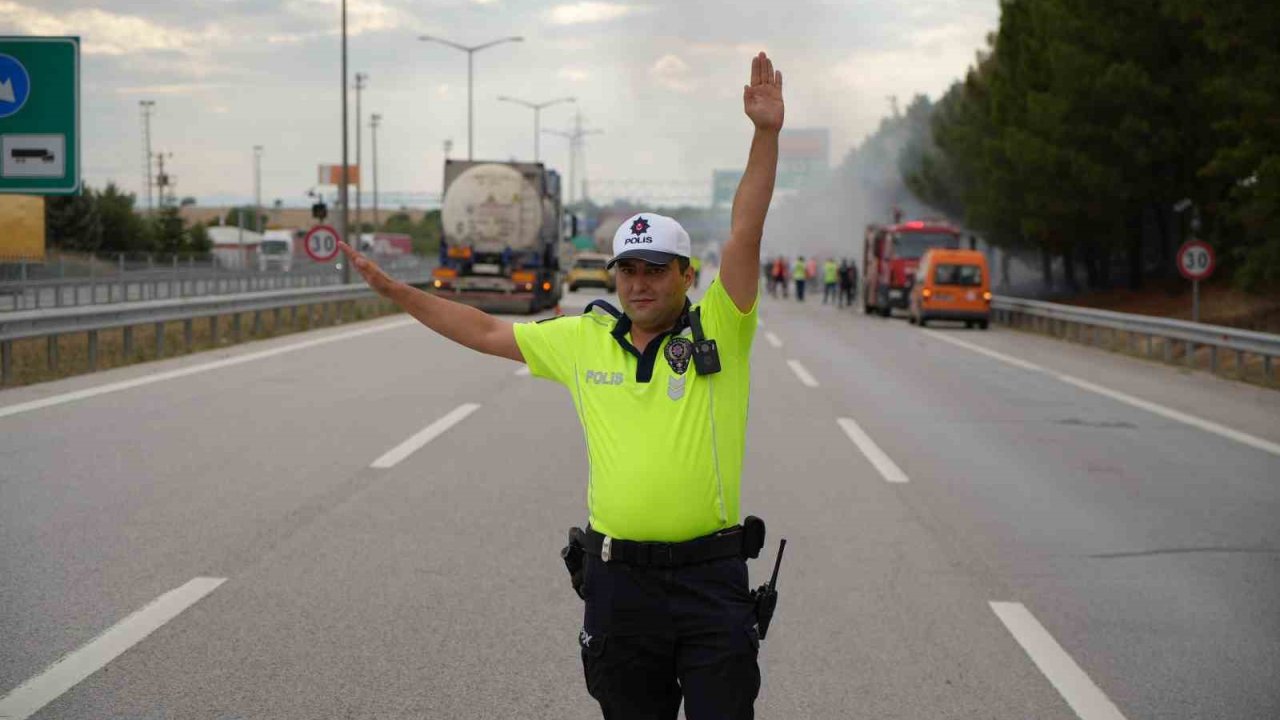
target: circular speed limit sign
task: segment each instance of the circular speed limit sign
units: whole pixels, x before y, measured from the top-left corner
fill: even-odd
[[[1180,248],[1176,259],[1179,271],[1186,279],[1196,281],[1207,279],[1212,273],[1215,265],[1214,254],[1209,244],[1196,240],[1184,243]]]
[[[327,262],[333,260],[337,255],[339,251],[338,243],[339,235],[333,227],[326,225],[316,225],[306,235],[304,241],[304,249],[311,258],[317,262]]]

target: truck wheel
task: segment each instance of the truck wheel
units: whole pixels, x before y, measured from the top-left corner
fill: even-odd
[[[881,317],[887,318],[891,316],[892,308],[886,304],[885,306],[878,308],[878,312]]]
[[[927,325],[927,320],[923,315],[919,318],[918,323],[918,325],[923,328]]]
[[[576,292],[577,290],[577,286],[573,284],[570,284],[568,288],[570,292]]]
[[[909,324],[913,325],[917,325],[917,320],[915,316],[914,315],[910,315],[909,314],[908,319]]]
[[[983,330],[987,330],[989,326],[989,320],[982,320],[978,321],[978,325],[979,329]]]

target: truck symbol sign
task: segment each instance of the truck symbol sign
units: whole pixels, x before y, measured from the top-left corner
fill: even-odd
[[[59,179],[64,177],[66,172],[66,139],[64,135],[44,134],[0,134],[0,177],[7,178]]]
[[[54,154],[45,148],[13,148],[11,151],[11,156],[14,161],[19,164],[25,164],[30,161],[35,160],[39,160],[45,163],[50,163],[54,162],[55,158]]]

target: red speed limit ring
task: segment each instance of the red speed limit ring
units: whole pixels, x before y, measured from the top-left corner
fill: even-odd
[[[327,262],[333,260],[337,255],[339,251],[338,243],[339,235],[333,227],[325,225],[317,225],[309,230],[304,239],[304,248],[307,254],[316,262]]]
[[[1211,247],[1203,241],[1195,240],[1184,243],[1180,248],[1176,257],[1178,268],[1184,278],[1194,281],[1206,280],[1212,273],[1215,266],[1215,257]]]

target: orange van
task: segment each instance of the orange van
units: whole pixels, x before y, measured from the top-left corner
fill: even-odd
[[[991,295],[989,270],[985,256],[979,251],[934,248],[927,251],[921,259],[911,292],[909,308],[909,322],[923,326],[931,320],[944,320],[963,321],[968,328],[975,325],[986,330],[989,324]]]

